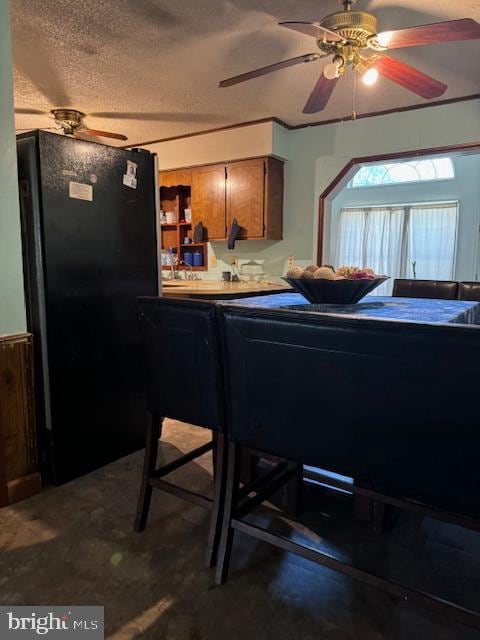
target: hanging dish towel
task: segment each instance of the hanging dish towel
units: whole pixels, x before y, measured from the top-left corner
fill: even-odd
[[[241,226],[240,226],[237,221],[234,217],[229,234],[228,241],[228,249],[232,251],[235,247],[235,242],[241,230]]]

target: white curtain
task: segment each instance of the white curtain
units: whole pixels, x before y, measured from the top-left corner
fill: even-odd
[[[408,229],[406,271],[406,277],[413,277],[412,263],[416,261],[416,277],[422,279],[453,279],[454,271],[458,208],[456,204],[421,206],[411,207],[410,217]]]
[[[375,290],[375,295],[391,295],[394,277],[413,277],[412,262],[416,261],[416,278],[435,279],[449,279],[453,277],[454,266],[458,207],[456,203],[441,204],[412,206],[408,205],[356,208],[346,208],[341,210],[335,260],[336,266],[347,265],[373,268],[377,274],[388,274],[391,279]]]

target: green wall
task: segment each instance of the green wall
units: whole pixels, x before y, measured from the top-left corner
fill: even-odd
[[[11,49],[9,14],[9,0],[0,0],[0,335],[24,332],[26,327],[22,264],[20,224],[16,159],[16,150],[13,103]]]
[[[291,131],[287,148],[285,227],[284,241],[270,248],[268,258],[271,263],[277,264],[289,255],[308,262],[316,255],[319,196],[345,166],[351,158],[480,141],[480,100],[471,101],[340,123]],[[279,138],[279,148],[285,154],[285,141]]]
[[[238,256],[240,262],[254,258],[263,260],[265,272],[276,277],[286,271],[287,258],[292,255],[301,264],[308,264],[316,260],[319,196],[352,158],[377,155],[426,148],[432,148],[468,142],[480,142],[480,99],[442,106],[432,107],[353,121],[289,131],[277,124],[272,124],[272,153],[286,160],[285,169],[284,241],[279,242],[255,241],[242,241],[237,243],[233,252],[228,252],[225,242],[211,243],[218,261],[217,267],[201,277],[219,279],[221,271],[229,268],[229,260],[232,253]],[[158,153],[163,154],[162,145],[158,145]],[[188,165],[187,154],[182,163]],[[471,249],[472,255],[478,251],[476,247]],[[248,138],[249,131],[243,131],[243,135]],[[221,156],[210,161],[222,161]]]

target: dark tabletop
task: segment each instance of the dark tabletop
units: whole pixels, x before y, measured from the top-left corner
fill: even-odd
[[[300,293],[285,293],[231,300],[230,303],[242,305],[255,306],[270,308],[286,308],[313,311],[324,313],[349,315],[364,317],[421,322],[426,323],[447,323],[480,324],[480,302],[457,300],[391,297],[379,296],[367,296],[357,304],[347,305],[321,304],[310,304]]]

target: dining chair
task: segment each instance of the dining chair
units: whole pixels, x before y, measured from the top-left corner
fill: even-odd
[[[249,500],[239,492],[239,449],[246,447],[353,478],[354,484],[345,486],[345,490],[425,515],[480,531],[480,468],[477,463],[480,439],[476,392],[480,370],[480,328],[467,326],[435,325],[340,317],[290,310],[251,308],[225,305],[219,309],[226,385],[226,401],[229,448],[223,523],[215,579],[221,585],[227,578],[234,536],[238,531],[399,596],[445,612],[459,620],[480,626],[480,613],[467,611],[455,603],[440,600],[437,596],[372,573],[320,549],[312,547],[264,525],[265,519],[256,520],[252,510],[291,477],[291,467],[280,463],[271,473],[268,484],[258,487],[257,500]]]
[[[146,525],[153,489],[159,489],[212,510],[207,548],[207,566],[214,566],[220,533],[226,463],[224,429],[223,378],[214,303],[203,301],[170,299],[165,297],[149,298],[138,298],[138,321],[143,344],[150,419],[147,435],[143,471],[134,528],[139,533]],[[156,467],[158,446],[163,419],[167,417],[211,430],[214,434],[211,441],[160,467]],[[209,451],[213,451],[214,471],[213,499],[165,480],[165,476]]]
[[[458,299],[463,300],[476,301],[480,301],[480,282],[477,281],[471,282],[464,281],[459,283]]]
[[[394,279],[393,290],[392,296],[397,297],[421,298],[442,299],[456,299],[458,291],[458,282],[454,281],[432,280],[402,279]]]

